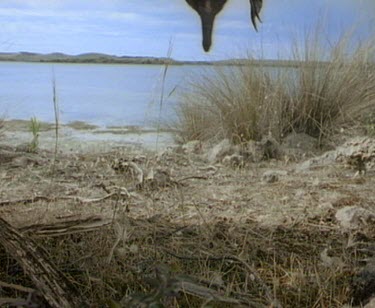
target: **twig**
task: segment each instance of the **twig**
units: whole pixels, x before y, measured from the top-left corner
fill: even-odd
[[[162,78],[161,92],[160,96],[159,105],[159,112],[157,125],[157,129],[156,148],[156,152],[158,149],[159,138],[160,128],[161,114],[162,112],[164,100],[164,95],[166,78],[171,58],[173,47],[172,41],[170,39],[167,55],[167,59],[168,59],[165,64],[164,67]],[[172,93],[174,90],[173,88]]]
[[[223,261],[227,260],[236,262],[241,264],[245,266],[249,272],[251,272],[256,281],[261,285],[264,291],[269,302],[271,303],[272,307],[278,308],[282,308],[282,306],[279,301],[275,298],[273,298],[272,293],[268,286],[266,284],[260,277],[257,271],[254,267],[250,265],[246,262],[235,256],[226,256],[216,257],[210,256],[205,258],[199,257],[191,257],[178,255],[172,252],[165,249],[162,250],[166,252],[166,253],[176,258],[184,260],[194,260],[201,261],[199,260],[212,261]]]
[[[58,153],[59,129],[59,109],[57,96],[56,87],[56,81],[55,72],[53,68],[52,72],[53,76],[52,77],[52,83],[53,97],[53,101],[55,120],[55,146],[54,151],[53,172],[54,173],[56,165],[57,153]]]
[[[0,207],[9,205],[21,203],[23,204],[32,203],[42,200],[46,201],[50,201],[52,199],[44,196],[36,196],[34,197],[22,199],[10,200],[4,200],[0,201]]]
[[[0,244],[5,248],[6,252],[16,259],[33,282],[38,291],[38,295],[34,292],[29,294],[31,297],[41,295],[48,303],[52,307],[60,308],[61,307],[86,307],[87,302],[84,297],[66,277],[63,273],[59,271],[55,265],[50,261],[45,251],[33,241],[33,239],[21,233],[0,217]]]
[[[266,294],[267,298],[269,301],[271,305],[271,307],[280,308],[282,308],[282,306],[278,300],[272,296],[272,292],[271,291],[264,281],[260,278],[260,276],[257,271],[254,267],[250,265],[246,262],[235,256],[232,257],[232,258],[237,261],[244,265],[252,274],[256,280],[262,287]]]
[[[64,221],[51,224],[39,224],[27,226],[20,228],[19,231],[23,233],[32,233],[33,236],[44,237],[48,236],[48,237],[65,235],[70,234],[88,232],[102,228],[111,224],[111,220],[102,218],[97,216],[94,216],[83,219]]]
[[[34,289],[26,287],[20,285],[5,283],[7,282],[0,281],[0,287],[9,288],[17,290],[23,292],[31,293],[31,292],[35,291]]]
[[[52,202],[58,200],[70,200],[77,201],[81,203],[96,203],[110,198],[114,196],[118,196],[119,194],[120,193],[114,192],[102,197],[96,198],[85,198],[77,196],[67,196],[55,197],[51,198],[46,196],[37,196],[29,198],[10,200],[6,200],[0,201],[0,207],[15,204],[21,203],[24,204],[33,203],[39,201],[43,201]],[[127,197],[130,195],[128,193],[124,192],[120,192],[121,197],[122,196]]]
[[[202,179],[206,180],[209,178],[206,176],[189,176],[176,180],[177,183],[190,179]]]
[[[163,248],[163,251],[172,256],[179,259],[184,260],[190,260],[203,261],[201,260],[210,261],[235,261],[239,262],[238,259],[231,256],[219,256],[217,257],[213,256],[203,257],[187,256],[179,255],[172,252],[168,250]]]

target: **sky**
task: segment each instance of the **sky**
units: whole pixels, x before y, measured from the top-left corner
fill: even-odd
[[[290,54],[290,42],[315,27],[318,22],[324,24],[324,34],[329,41],[333,41],[348,29],[353,30],[355,39],[362,40],[375,35],[375,0],[265,0],[261,15],[262,22],[257,33],[250,24],[249,0],[229,0],[221,13],[216,17],[213,44],[209,53],[205,53],[201,46],[201,35],[200,20],[196,12],[191,9],[184,0],[0,0],[0,52],[18,52],[23,51],[43,53],[61,52],[73,55],[90,52],[98,52],[121,56],[122,55],[167,57],[169,46],[172,50],[171,58],[182,60],[213,60],[242,57],[249,53],[255,57],[261,56],[268,59],[287,58]]]

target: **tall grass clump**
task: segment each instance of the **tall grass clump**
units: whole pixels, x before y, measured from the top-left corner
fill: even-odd
[[[33,138],[29,145],[29,151],[32,152],[37,152],[39,145],[39,137],[41,128],[41,124],[39,120],[35,117],[30,118],[30,122],[29,129],[33,136]]]
[[[266,134],[271,134],[279,140],[290,132],[303,132],[315,137],[321,138],[332,133],[338,126],[353,124],[366,114],[375,109],[375,68],[374,55],[375,45],[373,41],[354,45],[350,35],[344,35],[334,44],[328,44],[318,29],[313,32],[305,35],[301,43],[296,40],[290,48],[291,59],[277,62],[272,62],[262,59],[255,61],[250,58],[235,65],[225,66],[215,66],[211,69],[203,71],[201,76],[195,76],[181,96],[176,109],[177,117],[176,125],[179,139],[184,142],[195,139],[206,140],[228,138],[235,143],[261,139]]]
[[[4,124],[5,119],[4,121],[4,118],[0,117],[0,138],[3,134]]]
[[[312,136],[321,137],[328,135],[337,127],[352,125],[359,121],[363,115],[375,109],[375,67],[374,56],[375,46],[374,42],[366,42],[353,47],[353,41],[350,35],[344,35],[333,45],[327,47],[318,32],[305,35],[305,43],[303,47],[295,43],[293,47],[293,60],[297,62],[296,75],[295,80],[289,75],[288,83],[294,88],[286,104],[282,109],[281,117],[285,124],[284,130],[287,132],[291,130],[304,132]]]
[[[177,119],[176,125],[179,132],[179,137],[184,141],[195,139],[203,140],[228,138],[235,142],[253,139],[259,139],[264,132],[265,125],[261,126],[260,123],[265,123],[264,115],[272,112],[265,112],[264,108],[270,109],[272,107],[265,102],[271,98],[267,95],[273,86],[267,74],[263,68],[237,65],[239,66],[217,66],[204,72],[202,76],[196,77],[189,85],[188,90],[181,94],[181,102],[176,106]]]

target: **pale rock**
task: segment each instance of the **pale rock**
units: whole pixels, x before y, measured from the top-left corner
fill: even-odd
[[[317,139],[305,133],[292,133],[290,134],[284,138],[282,143],[284,147],[299,149],[304,152],[312,152],[317,149],[318,143]]]
[[[197,154],[201,153],[202,149],[202,145],[201,141],[197,140],[192,140],[182,145],[181,149],[184,154]]]
[[[261,148],[262,146],[263,155],[263,159],[278,159],[282,156],[283,150],[282,150],[280,145],[275,138],[270,135],[267,136],[262,138],[260,142]]]
[[[223,139],[222,141],[217,144],[212,148],[208,151],[207,155],[207,159],[210,163],[214,163],[221,160],[227,153],[228,155],[231,149],[231,144],[229,140],[227,139]]]
[[[273,183],[278,181],[281,176],[286,176],[287,174],[287,172],[286,171],[276,170],[268,170],[264,172],[262,176],[262,181],[266,183]]]
[[[235,167],[240,167],[244,166],[244,158],[242,155],[236,154],[231,154],[233,155],[228,155],[223,158],[222,163],[225,165]]]
[[[366,308],[375,308],[375,297],[374,297],[363,307]]]
[[[356,206],[347,206],[345,207],[340,209],[336,212],[335,216],[338,221],[343,228],[348,229],[355,229],[360,227],[369,223],[373,220],[375,221],[375,213],[372,212],[363,208]]]
[[[323,203],[318,205],[318,208],[321,212],[326,213],[324,212],[329,212],[335,209],[334,208],[334,207],[331,202],[325,202]]]

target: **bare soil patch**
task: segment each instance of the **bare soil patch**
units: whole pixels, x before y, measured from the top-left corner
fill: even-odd
[[[0,216],[23,234],[31,238],[45,250],[50,260],[79,291],[89,307],[106,307],[112,299],[122,307],[149,307],[153,303],[162,303],[167,307],[200,307],[208,303],[213,307],[340,307],[345,304],[365,304],[371,297],[369,286],[373,282],[360,278],[365,268],[370,274],[375,252],[374,248],[375,228],[373,222],[363,221],[354,229],[344,229],[335,217],[337,210],[349,206],[356,206],[375,212],[375,176],[371,165],[362,175],[348,168],[344,162],[316,158],[307,165],[308,157],[298,161],[286,159],[251,162],[242,167],[227,166],[220,162],[208,163],[203,153],[187,152],[177,147],[158,153],[143,149],[121,148],[91,152],[59,152],[55,159],[52,151],[41,150],[37,153],[20,152],[16,147],[1,145],[0,150]],[[13,257],[0,245],[0,298],[27,297],[27,292],[5,284],[36,288]],[[264,176],[265,172],[277,172],[273,181]]]

